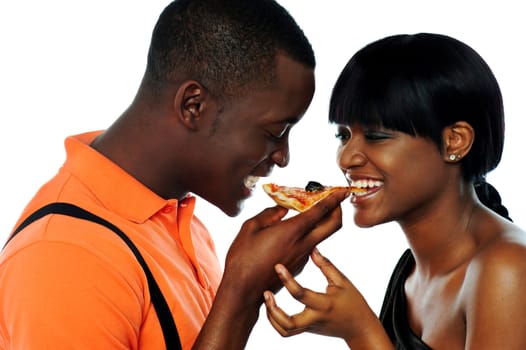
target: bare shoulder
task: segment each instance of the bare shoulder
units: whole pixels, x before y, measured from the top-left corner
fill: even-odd
[[[482,246],[468,265],[461,293],[462,303],[464,307],[467,339],[466,340],[467,348],[474,349],[502,348],[511,349],[524,349],[526,345],[526,333],[522,331],[526,326],[526,318],[523,313],[526,308],[526,299],[523,294],[526,289],[526,233],[515,226],[511,224],[504,232]]]
[[[496,282],[500,279],[507,279],[512,278],[517,274],[516,278],[521,278],[526,279],[526,232],[514,225],[510,225],[506,230],[484,244],[480,248],[468,266],[467,277],[471,283],[478,281],[479,283]]]
[[[505,296],[512,298],[524,293],[526,289],[526,232],[514,225],[508,225],[505,230],[481,246],[469,264],[466,273],[463,291],[465,299],[468,305],[471,303],[480,303],[485,304],[495,302]],[[526,298],[519,298],[525,300],[524,305],[526,308]]]
[[[503,232],[497,235],[492,239],[482,245],[473,260],[473,265],[488,268],[509,265],[513,266],[517,263],[526,261],[526,232],[515,225],[510,225],[504,228]]]

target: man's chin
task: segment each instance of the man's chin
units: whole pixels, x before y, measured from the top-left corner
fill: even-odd
[[[239,215],[243,209],[244,207],[244,199],[239,200],[234,202],[235,201],[224,202],[209,200],[205,198],[202,199],[204,199],[210,204],[222,211],[225,214],[230,217],[235,217]]]
[[[235,217],[239,215],[242,211],[244,207],[244,200],[240,200],[233,206],[218,207],[224,212],[224,213],[230,217]]]
[[[244,207],[244,203],[247,198],[240,196],[233,198],[235,196],[224,197],[226,196],[205,196],[203,193],[200,197],[212,205],[220,210],[225,214],[230,217],[235,217],[240,214]]]

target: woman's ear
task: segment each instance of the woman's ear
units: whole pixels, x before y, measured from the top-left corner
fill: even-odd
[[[442,135],[444,151],[444,157],[447,162],[455,162],[466,156],[470,150],[474,140],[475,134],[473,127],[468,123],[464,121],[459,121],[444,128]]]
[[[185,81],[178,87],[174,100],[174,109],[182,125],[191,130],[197,130],[203,117],[205,106],[210,97],[207,90],[199,82],[193,81]]]

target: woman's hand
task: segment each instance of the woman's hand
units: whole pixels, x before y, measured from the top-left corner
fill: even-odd
[[[329,260],[323,257],[316,248],[311,255],[312,260],[320,269],[327,279],[328,283],[325,293],[318,293],[301,286],[283,265],[278,264],[275,268],[281,280],[286,288],[295,299],[305,305],[305,309],[300,313],[293,315],[289,315],[277,306],[274,296],[269,290],[264,293],[268,319],[276,330],[283,336],[287,337],[305,332],[315,333],[328,336],[339,337],[345,340],[349,345],[353,344],[353,349],[390,349],[392,346],[380,322],[363,297],[355,287]]]

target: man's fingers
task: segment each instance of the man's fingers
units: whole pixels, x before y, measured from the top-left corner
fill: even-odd
[[[322,215],[322,216],[326,214],[334,209],[344,200],[350,196],[350,191],[343,189],[334,192],[325,198],[314,205],[310,210],[319,211]]]
[[[348,197],[348,191],[340,190],[330,195],[305,212],[288,219],[287,222],[291,224],[291,229],[295,229],[304,233],[308,233],[309,240],[307,242],[308,245],[314,245],[322,241],[340,228],[342,224],[340,203],[346,198]]]
[[[273,207],[267,208],[255,216],[248,220],[244,222],[242,229],[252,231],[256,231],[263,228],[267,227],[279,221],[288,213],[288,209],[278,206]]]
[[[310,231],[310,233],[303,238],[308,246],[315,246],[326,239],[334,233],[338,231],[342,226],[342,210],[340,206],[338,206],[334,209]]]
[[[311,224],[312,226],[316,226],[319,221],[335,209],[339,207],[340,203],[344,200],[349,197],[349,190],[338,190],[317,203],[317,204],[302,214],[307,217],[307,224]]]

